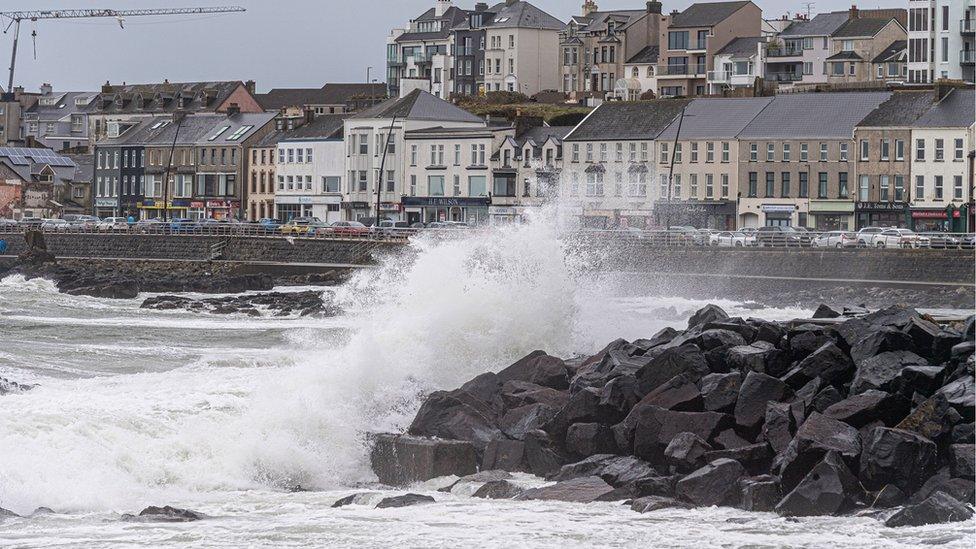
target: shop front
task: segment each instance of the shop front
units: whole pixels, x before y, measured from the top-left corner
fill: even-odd
[[[943,209],[935,208],[912,208],[911,211],[912,230],[919,232],[966,232],[965,206],[958,210],[951,205]]]
[[[809,205],[809,213],[813,218],[812,222],[814,228],[819,231],[850,230],[853,224],[855,209],[855,205],[853,201],[847,200],[812,200]]]
[[[278,195],[275,202],[276,206],[276,218],[283,223],[298,217],[315,217],[325,223],[331,223],[335,221],[339,221],[342,216],[340,211],[341,201],[338,196],[296,196]]]
[[[189,199],[175,199],[166,204],[164,201],[151,198],[146,198],[141,201],[137,202],[138,214],[138,219],[172,219],[185,218],[190,205]]]
[[[909,223],[909,211],[908,204],[904,202],[856,202],[855,207],[856,225],[855,229],[859,230],[866,227],[890,227],[907,228]]]
[[[118,198],[97,197],[94,200],[94,215],[100,218],[118,216],[120,212]]]
[[[241,205],[239,201],[233,200],[207,200],[205,203],[205,216],[209,218],[218,219],[240,219],[241,209]]]
[[[488,197],[431,197],[403,196],[402,201],[407,223],[423,222],[424,223],[449,221],[464,222],[470,225],[486,223],[489,221],[489,210],[492,200]]]
[[[731,230],[735,228],[736,209],[734,202],[728,201],[657,201],[654,206],[654,218],[656,225],[661,227],[672,226],[692,226],[698,228],[725,230]]]
[[[368,202],[364,201],[345,201],[340,203],[340,207],[343,211],[345,216],[345,220],[352,221],[358,221],[369,216],[369,210],[370,206]]]
[[[764,215],[764,226],[793,226],[793,216],[797,209],[795,204],[761,204],[761,210]]]

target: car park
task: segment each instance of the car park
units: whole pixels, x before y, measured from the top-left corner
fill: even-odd
[[[91,230],[95,229],[96,225],[100,221],[98,217],[89,215],[73,214],[65,214],[63,217],[73,229],[87,230]]]
[[[169,224],[169,231],[174,234],[189,234],[198,230],[199,226],[196,220],[186,218],[173,218]]]
[[[166,222],[158,218],[151,218],[138,221],[132,225],[132,230],[141,233],[164,233],[170,227]]]
[[[127,231],[129,228],[129,224],[127,218],[123,217],[106,217],[95,225],[96,230],[105,232],[120,231]]]
[[[8,230],[19,227],[19,223],[15,220],[7,218],[0,218],[0,230]]]
[[[935,233],[926,235],[929,239],[929,247],[935,249],[949,249],[962,247],[963,241],[966,235],[955,235],[948,233]]]
[[[709,245],[721,247],[743,247],[747,245],[747,235],[741,232],[725,231],[716,231],[710,235]]]
[[[298,217],[290,220],[279,228],[281,234],[289,234],[296,235],[307,234],[325,226],[318,217]]]
[[[67,230],[70,228],[70,224],[65,219],[45,219],[40,226],[41,230],[51,232],[62,232]]]
[[[765,247],[769,246],[790,247],[798,247],[802,245],[802,241],[800,236],[794,228],[790,226],[766,226],[757,228],[757,241],[759,246]]]
[[[813,238],[811,244],[813,247],[826,248],[838,248],[857,247],[857,236],[854,232],[836,230],[825,232],[818,235]]]
[[[276,232],[280,229],[281,225],[276,219],[270,218],[262,218],[257,221],[258,227],[268,232]]]
[[[24,217],[19,220],[19,225],[27,229],[40,229],[41,225],[45,220],[39,217]]]

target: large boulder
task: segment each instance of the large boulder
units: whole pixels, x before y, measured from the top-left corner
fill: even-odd
[[[635,373],[639,389],[642,394],[647,394],[677,375],[684,374],[689,380],[696,382],[706,375],[710,373],[704,354],[696,345],[689,344],[665,349],[652,358]]]
[[[736,504],[739,496],[738,485],[739,480],[745,475],[745,468],[735,460],[722,458],[715,460],[690,474],[678,481],[675,488],[677,497],[682,500],[701,506]]]
[[[705,464],[704,456],[708,452],[712,451],[712,447],[705,441],[693,433],[683,432],[674,436],[664,451],[664,457],[668,464],[678,471],[687,473],[700,468]]]
[[[945,396],[949,404],[964,418],[970,422],[974,420],[974,413],[976,413],[976,383],[972,374],[970,374],[950,383],[938,390],[936,394],[940,394]]]
[[[885,521],[885,526],[891,527],[912,526],[950,522],[956,522],[968,520],[973,516],[973,512],[969,507],[943,492],[936,492],[920,503],[908,506],[894,514]]]
[[[524,440],[524,462],[527,471],[537,476],[547,476],[557,471],[567,460],[560,448],[552,439],[549,434],[542,430],[537,430],[526,433]]]
[[[435,499],[430,496],[421,494],[409,493],[403,495],[384,498],[376,505],[375,509],[392,508],[397,508],[422,504],[434,503]]]
[[[792,490],[813,467],[823,459],[827,452],[835,452],[850,463],[855,463],[861,451],[861,440],[857,429],[844,423],[813,412],[803,423],[785,451],[777,457],[783,490]]]
[[[524,357],[512,365],[497,373],[498,378],[503,382],[515,380],[528,382],[558,390],[569,389],[570,372],[563,360],[549,355],[542,351],[537,350]]]
[[[783,401],[793,396],[793,391],[782,381],[766,374],[750,370],[746,376],[741,386],[734,410],[736,424],[748,430],[754,430],[761,426],[765,416],[767,403]]]
[[[634,409],[631,415],[636,416],[633,433],[633,454],[654,463],[660,463],[665,449],[677,433],[690,432],[707,441],[732,422],[729,416],[714,412],[677,412],[653,406],[644,406]],[[620,442],[619,425],[614,427],[618,442]]]
[[[208,518],[208,516],[197,511],[169,506],[157,507],[159,506],[150,506],[143,509],[138,515],[126,514],[122,515],[122,520],[129,522],[192,522]],[[1,518],[4,513],[0,513]]]
[[[859,365],[865,360],[885,352],[894,351],[911,350],[913,346],[912,338],[907,334],[895,328],[885,326],[871,332],[851,346],[850,355],[855,365]]]
[[[930,366],[927,360],[909,351],[891,351],[879,354],[863,360],[859,363],[850,390],[850,394],[856,394],[871,389],[890,391],[903,369],[910,366]]]
[[[730,317],[728,315],[720,306],[709,304],[694,313],[689,319],[688,324],[688,329],[712,322],[718,322],[726,320]]]
[[[438,391],[430,394],[421,406],[408,430],[411,435],[442,438],[452,440],[462,440],[472,442],[480,452],[489,441],[502,436],[494,417],[495,413],[491,406],[467,391],[456,390],[454,391]]]
[[[680,509],[689,509],[693,507],[691,504],[668,497],[653,495],[636,498],[631,503],[631,509],[636,512],[643,513],[651,512],[659,510],[675,508]]]
[[[531,404],[507,410],[498,422],[500,429],[508,436],[514,439],[523,440],[527,432],[540,429],[554,418],[558,412],[558,409],[542,404]]]
[[[523,490],[506,479],[489,481],[476,490],[472,495],[474,497],[488,499],[513,499],[522,493]]]
[[[764,341],[756,341],[749,345],[744,345],[733,347],[726,352],[727,359],[731,367],[745,373],[750,372],[761,372],[776,376],[782,375],[788,369],[790,362],[788,354],[778,349],[774,344]]]
[[[640,402],[641,404],[657,406],[667,409],[681,411],[702,411],[702,395],[695,381],[688,374],[679,374],[659,386],[646,395]]]
[[[603,496],[612,492],[613,488],[598,476],[590,476],[561,481],[549,486],[525,490],[516,499],[525,500],[561,501],[567,502],[588,503],[599,500]]]
[[[740,491],[739,508],[747,511],[762,512],[772,512],[782,496],[778,483],[774,477],[766,475],[763,476],[741,478],[739,483]]]
[[[737,331],[725,329],[709,328],[701,332],[694,341],[702,350],[707,351],[720,347],[734,347],[740,345],[746,345],[747,343],[744,337]]]
[[[728,373],[712,373],[701,378],[699,385],[703,408],[706,411],[710,411],[727,413],[732,411],[735,406],[742,381],[742,374],[738,371]]]
[[[931,441],[912,432],[880,427],[874,429],[869,439],[865,441],[861,456],[859,477],[864,487],[870,490],[877,490],[888,484],[892,484],[906,493],[913,494],[937,469],[937,446]]]
[[[849,379],[854,369],[854,365],[849,356],[832,341],[818,348],[797,364],[798,368],[807,379],[818,377],[827,383]]]
[[[976,445],[971,444],[954,444],[949,447],[949,464],[951,473],[953,477],[962,478],[973,480],[976,476],[974,473],[976,466]]]
[[[791,404],[779,402],[768,402],[766,406],[766,411],[762,429],[762,437],[770,446],[775,453],[783,452],[787,447],[792,439],[796,429],[796,423],[791,410]]]
[[[374,443],[370,456],[372,469],[381,483],[393,486],[402,486],[415,482],[425,481],[437,477],[450,475],[463,476],[476,472],[478,461],[473,443],[463,441],[432,439],[406,435],[380,434],[374,438]]]
[[[704,456],[704,460],[709,462],[723,458],[733,459],[741,464],[749,474],[756,475],[767,473],[770,469],[773,454],[768,444],[764,442],[754,444],[750,444],[734,448],[718,449],[708,452]]]
[[[786,516],[803,516],[830,515],[849,510],[861,499],[861,490],[857,480],[842,459],[835,452],[828,452],[820,462],[804,476],[794,489],[787,494],[775,507],[776,513]]]
[[[791,354],[795,360],[802,360],[824,345],[835,341],[822,329],[820,330],[807,330],[799,332],[789,338],[789,349]]]
[[[577,423],[598,423],[610,425],[617,423],[622,418],[622,414],[617,410],[601,404],[601,392],[598,388],[588,387],[578,391],[572,395],[564,407],[542,428],[552,435],[555,440],[563,440],[570,425]]]
[[[899,429],[915,433],[933,441],[939,441],[951,433],[953,426],[953,410],[950,406],[944,394],[937,393],[920,404],[906,417],[895,426]]]
[[[951,467],[946,466],[939,470],[936,474],[932,476],[914,493],[910,495],[909,502],[913,504],[919,503],[936,492],[941,491],[962,502],[967,502],[971,504],[976,504],[976,488],[972,480],[960,478],[952,478]]]
[[[597,454],[607,454],[616,452],[616,445],[610,427],[604,424],[596,423],[575,423],[568,428],[565,444],[566,449],[570,454],[581,457],[585,457]]]
[[[842,421],[859,428],[872,422],[880,420],[887,426],[894,426],[903,419],[908,412],[910,402],[899,394],[891,394],[876,390],[868,390],[862,393],[851,396],[830,406],[822,412],[825,416]]]
[[[614,378],[604,385],[600,391],[600,397],[599,404],[602,408],[613,410],[624,416],[641,400],[642,394],[639,392],[637,380],[633,375],[625,375]]]
[[[483,454],[481,465],[481,470],[503,470],[513,472],[526,471],[528,466],[525,463],[525,443],[519,440],[495,439],[488,443]]]
[[[570,397],[568,393],[529,382],[513,380],[504,383],[501,387],[499,393],[506,409],[516,408],[533,404],[543,404],[552,408],[561,409],[568,401]]]
[[[610,381],[620,376],[633,375],[642,367],[650,361],[651,357],[644,357],[642,349],[621,339],[610,343],[605,349],[582,362],[575,372],[570,383],[570,391],[575,392],[583,388],[590,387],[602,388]]]

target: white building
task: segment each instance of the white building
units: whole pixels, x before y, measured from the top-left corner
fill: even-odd
[[[830,37],[849,20],[849,11],[838,11],[819,14],[809,20],[796,20],[777,36],[768,40],[765,55],[765,77],[767,81],[776,82],[782,87],[788,87],[801,82],[805,84],[819,84],[828,82],[828,72],[827,59],[831,54]]]
[[[511,222],[524,220],[529,211],[542,205],[559,195],[562,160],[562,139],[574,128],[569,126],[543,126],[531,128],[519,135],[510,135],[505,138],[492,158],[493,176],[493,193],[489,214],[493,223]]]
[[[764,76],[765,60],[764,53],[765,39],[761,37],[740,37],[733,40],[717,52],[714,58],[714,70],[708,73],[709,94],[720,94],[724,89],[751,87],[755,84],[755,78]]]
[[[452,71],[454,46],[452,28],[464,22],[467,16],[465,11],[453,6],[451,0],[436,0],[435,5],[410,22],[407,28],[393,29],[387,39],[387,84],[392,97],[404,97],[417,88],[443,98],[448,98],[453,89]]]
[[[345,150],[342,133],[344,115],[320,115],[307,124],[288,132],[279,139],[277,147],[276,182],[274,197],[276,218],[285,221],[298,217],[316,217],[325,222],[341,221],[342,181],[345,170]]]
[[[976,32],[976,2],[972,0],[908,0],[908,65],[909,83],[928,83],[943,79],[974,81],[974,65],[976,61],[976,42],[973,37]]]
[[[512,91],[533,95],[544,90],[557,90],[561,88],[561,69],[559,53],[559,33],[565,26],[562,22],[527,2],[515,0],[507,0],[486,30],[485,71],[484,79],[486,91]]]
[[[638,100],[644,92],[657,90],[656,66],[658,62],[659,46],[651,45],[646,47],[626,61],[624,65],[624,76],[627,81],[627,96],[620,99],[633,100]]]

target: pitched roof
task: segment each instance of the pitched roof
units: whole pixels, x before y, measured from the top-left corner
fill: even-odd
[[[941,128],[961,128],[973,126],[976,116],[976,90],[969,88],[963,89],[957,88],[952,90],[941,100],[915,122],[914,127]]]
[[[858,123],[858,127],[909,127],[933,107],[935,95],[933,91],[929,90],[921,91],[897,91],[887,100],[882,103]]]
[[[39,173],[44,166],[51,166],[61,181],[69,181],[73,179],[76,169],[76,165],[71,158],[54,152],[49,149],[34,148],[1,147],[0,152],[0,162],[16,173],[24,181],[33,181],[33,174]]]
[[[193,112],[213,112],[230,97],[233,92],[245,85],[240,81],[219,81],[178,83],[165,81],[161,83],[109,85],[104,86],[99,98],[91,103],[88,108],[88,112],[109,113],[135,113],[146,114],[172,112],[178,109]],[[177,98],[184,98],[188,101],[182,107]],[[136,99],[140,97],[147,103],[140,105]],[[122,98],[121,106],[116,102],[115,98]]]
[[[850,19],[833,33],[834,38],[873,37],[888,25],[894,18],[872,18],[858,17]]]
[[[490,11],[494,12],[495,16],[490,26],[494,28],[523,28],[553,30],[561,30],[566,26],[563,22],[528,2],[521,0],[499,3],[492,7]]]
[[[882,63],[890,61],[904,61],[907,54],[907,40],[899,40],[893,42],[873,59],[871,63]]]
[[[302,140],[320,140],[334,138],[342,136],[343,124],[344,120],[350,116],[347,114],[330,114],[328,115],[317,115],[312,121],[291,130],[284,132],[279,138],[279,142]]]
[[[771,103],[772,97],[759,97],[757,98],[705,98],[692,100],[685,110],[685,115],[681,123],[679,139],[734,138],[761,112]],[[676,119],[659,135],[657,139],[673,140],[677,131],[678,122]]]
[[[402,34],[395,39],[396,43],[412,41],[439,40],[446,39],[450,36],[452,28],[464,22],[468,12],[457,7],[451,6],[441,16],[437,16],[434,8],[430,8],[412,21],[429,21],[438,20],[444,22],[437,31],[423,32],[406,32]]]
[[[536,146],[541,147],[549,138],[554,138],[557,142],[561,142],[573,129],[573,126],[537,126],[527,130],[515,138],[516,143],[520,148],[527,142],[531,140]]]
[[[324,94],[325,104],[344,104],[357,97],[385,97],[387,94],[387,89],[385,84],[377,83],[327,83],[321,88]]]
[[[628,140],[652,140],[671,123],[689,101],[685,99],[658,99],[649,101],[627,102],[607,102],[600,105],[583,120],[565,137],[563,141]]]
[[[758,54],[758,44],[764,41],[763,37],[740,37],[734,39],[718,51],[716,55],[730,54],[733,55],[754,55]]]
[[[856,61],[857,60],[864,60],[858,53],[851,51],[842,51],[825,58],[829,61],[848,60]]]
[[[625,64],[654,64],[658,61],[660,50],[659,46],[655,45],[650,45],[645,47],[629,59]]]
[[[753,2],[747,1],[733,1],[731,2],[719,2],[695,3],[673,17],[670,24],[670,28],[693,27],[708,27],[716,25],[730,16],[740,9]]]
[[[779,36],[830,36],[839,28],[847,22],[850,14],[846,11],[840,11],[836,12],[820,13],[813,18],[807,21],[795,21],[782,32]]]
[[[255,97],[264,109],[269,110],[276,110],[287,107],[301,107],[307,105],[311,105],[326,104],[322,100],[323,96],[321,88],[275,88],[264,94],[256,94]]]
[[[739,135],[739,139],[764,139],[851,138],[854,126],[879,105],[891,96],[891,92],[845,92],[843,93],[800,93],[775,96],[768,106],[749,123]]]
[[[171,117],[166,116],[156,117],[150,120],[142,121],[140,130],[127,140],[127,143],[148,146],[170,146],[174,141],[178,145],[238,145],[275,118],[275,113],[240,113],[234,115],[212,114],[188,115],[180,124],[176,124]]]
[[[358,113],[350,118],[387,118],[396,117],[401,119],[483,123],[482,119],[473,114],[458,107],[423,90],[416,89],[400,99],[390,99]]]

